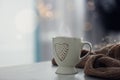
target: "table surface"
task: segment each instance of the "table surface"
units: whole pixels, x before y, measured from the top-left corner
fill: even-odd
[[[6,67],[0,68],[0,80],[102,80],[104,79],[94,78],[96,77],[91,77],[84,75],[83,69],[78,69],[79,73],[78,74],[70,75],[59,75],[55,73],[55,72],[57,68],[58,67],[52,66],[52,65],[50,61],[46,61],[48,62],[43,62],[27,65],[18,66],[10,67]]]

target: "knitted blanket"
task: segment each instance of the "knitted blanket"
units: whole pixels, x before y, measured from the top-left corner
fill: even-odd
[[[112,45],[106,46],[105,47],[101,49],[90,53],[86,58],[82,59],[81,63],[80,61],[79,64],[76,65],[77,68],[84,68],[84,71],[85,75],[93,76],[103,78],[110,79],[114,80],[112,79],[116,79],[120,80],[120,44],[116,44]],[[83,56],[89,51],[85,50],[82,50],[81,54],[83,54],[80,56]],[[54,59],[53,57],[52,62],[53,65],[57,65]]]

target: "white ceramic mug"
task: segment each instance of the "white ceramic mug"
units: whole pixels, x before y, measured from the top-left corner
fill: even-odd
[[[82,40],[78,38],[66,37],[56,37],[54,38],[53,39],[53,55],[55,60],[58,65],[58,68],[56,72],[58,74],[74,74],[78,72],[75,67],[81,60],[82,59],[85,57],[91,52],[92,48],[91,43],[87,42],[80,41]],[[81,57],[80,58],[81,52],[81,51],[84,45],[87,45],[85,44],[89,45],[90,49],[90,50],[85,56]]]

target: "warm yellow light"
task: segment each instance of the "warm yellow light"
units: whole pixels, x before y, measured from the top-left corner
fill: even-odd
[[[51,9],[43,3],[41,3],[43,2],[39,3],[38,7],[40,15],[45,18],[52,18],[53,17],[53,13]]]

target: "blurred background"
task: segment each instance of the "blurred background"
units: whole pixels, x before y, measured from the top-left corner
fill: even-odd
[[[51,60],[53,58],[52,51],[52,38],[58,36],[65,36],[81,38],[90,42],[93,44],[93,49],[97,49],[106,44],[119,42],[119,25],[117,26],[112,24],[116,24],[118,23],[109,24],[113,21],[109,21],[112,20],[115,22],[119,15],[119,12],[117,8],[116,8],[116,4],[118,6],[115,1],[118,1],[116,0],[65,0],[0,0],[0,67],[19,65],[36,63],[38,62]],[[113,14],[118,16],[115,19],[110,17],[114,15]],[[110,15],[106,17],[102,17],[107,15],[109,14]],[[107,5],[108,6],[104,6],[103,4]]]
[[[82,36],[82,32],[83,27],[79,27],[79,25],[83,26],[84,18],[84,12],[83,8],[84,3],[83,0],[74,0],[76,1],[70,0],[0,0],[0,67],[11,66],[18,65],[29,64],[38,62],[43,61],[47,61],[52,59],[52,38],[56,36],[74,36],[78,37]],[[82,29],[81,30],[81,31],[78,30]]]
[[[34,35],[37,23],[37,15],[34,9],[35,2],[32,0],[0,0],[0,67],[5,66],[9,66],[25,64],[29,64],[34,62],[35,56],[35,35]]]

